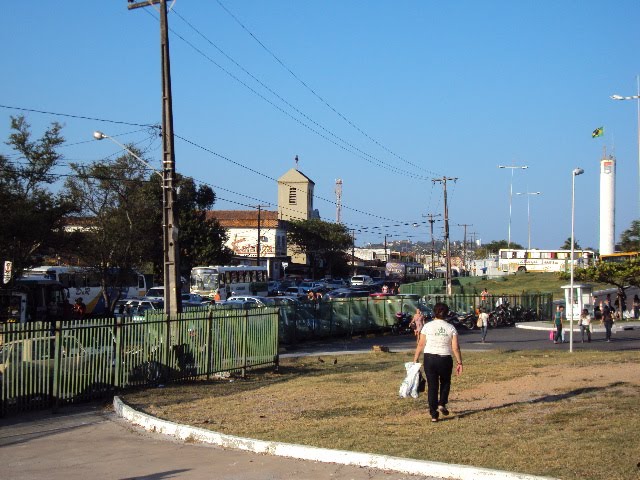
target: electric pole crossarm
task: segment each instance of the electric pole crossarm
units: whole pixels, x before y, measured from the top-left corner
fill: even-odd
[[[128,4],[128,9],[131,10],[135,9],[149,6],[162,3],[161,2],[161,0],[146,0],[148,1],[137,2]]]
[[[448,213],[447,194],[447,181],[456,181],[457,177],[445,177],[431,180],[434,183],[438,182],[443,184],[444,198],[444,216],[445,238],[446,269],[446,285],[447,295],[452,295],[452,278],[451,265],[450,250],[449,227]]]

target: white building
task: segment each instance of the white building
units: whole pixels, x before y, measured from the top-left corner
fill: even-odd
[[[215,218],[228,233],[228,239],[226,245],[242,263],[255,265],[258,257],[258,243],[260,247],[260,264],[267,267],[270,278],[279,279],[283,277],[282,263],[290,261],[287,252],[286,232],[283,221],[278,220],[278,213],[274,211],[260,211],[260,241],[258,242],[258,210],[213,210],[207,212],[207,218]]]

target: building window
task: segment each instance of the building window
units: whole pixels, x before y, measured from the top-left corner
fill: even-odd
[[[290,205],[294,205],[297,204],[296,195],[296,188],[294,187],[290,187],[289,192],[289,203]]]

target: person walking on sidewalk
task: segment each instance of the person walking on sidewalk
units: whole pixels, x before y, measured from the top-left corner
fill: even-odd
[[[604,325],[606,333],[606,341],[609,342],[611,341],[611,335],[613,323],[614,323],[613,318],[613,313],[610,307],[606,302],[601,306],[602,316],[602,324]]]
[[[438,302],[433,308],[435,319],[425,324],[421,331],[420,338],[414,354],[414,363],[418,363],[421,353],[423,354],[424,368],[427,380],[427,393],[429,409],[432,422],[437,422],[440,414],[449,415],[447,406],[451,383],[451,377],[453,369],[453,356],[456,360],[456,374],[460,375],[463,370],[462,358],[456,329],[445,320],[449,312],[448,305]]]
[[[564,312],[565,308],[563,305],[558,305],[557,308],[554,319],[554,324],[556,331],[554,337],[554,342],[555,344],[563,342],[562,336],[563,332],[563,321],[567,319]]]
[[[486,311],[484,307],[480,307],[479,310],[477,325],[481,330],[481,340],[483,344],[485,341],[488,329],[489,315]]]
[[[585,339],[585,333],[587,334],[588,342],[591,343],[591,332],[590,328],[591,318],[588,309],[583,309],[578,323],[580,327],[581,335],[581,342],[584,343]]]

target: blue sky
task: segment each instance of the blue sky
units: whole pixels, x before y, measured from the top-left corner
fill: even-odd
[[[625,0],[604,3],[600,1],[455,1],[281,1],[177,0],[169,17],[175,132],[203,149],[176,138],[176,170],[213,186],[219,197],[215,209],[246,209],[243,205],[277,203],[275,179],[293,166],[295,154],[300,157],[300,170],[316,182],[316,206],[324,219],[335,220],[334,179],[343,179],[343,221],[358,230],[355,243],[381,242],[384,236],[429,241],[429,230],[423,214],[443,214],[442,187],[430,180],[438,176],[459,177],[448,189],[451,239],[462,240],[464,223],[484,242],[508,238],[510,173],[496,165],[528,165],[530,169],[513,174],[513,192],[541,191],[543,195],[531,198],[532,247],[557,249],[570,234],[571,170],[582,166],[586,174],[576,178],[576,237],[583,247],[599,247],[599,163],[604,147],[618,159],[616,237],[638,216],[638,131],[636,103],[611,101],[610,94],[634,95],[640,67],[640,2]],[[7,3],[0,18],[1,105],[141,124],[161,123],[159,36],[157,16],[151,7],[128,12],[125,1],[93,2],[73,0]],[[24,112],[38,135],[54,119],[65,125],[65,161],[90,162],[119,152],[114,143],[90,141],[94,129],[147,148],[146,159],[159,166],[161,144],[144,129],[132,125]],[[527,197],[513,195],[511,240],[527,245]],[[0,138],[7,139],[10,116],[21,112],[0,107]],[[605,126],[603,138],[591,139],[592,129]],[[436,236],[442,237],[441,223],[436,223]],[[419,224],[394,228],[397,223]],[[57,172],[69,173],[64,164]]]

